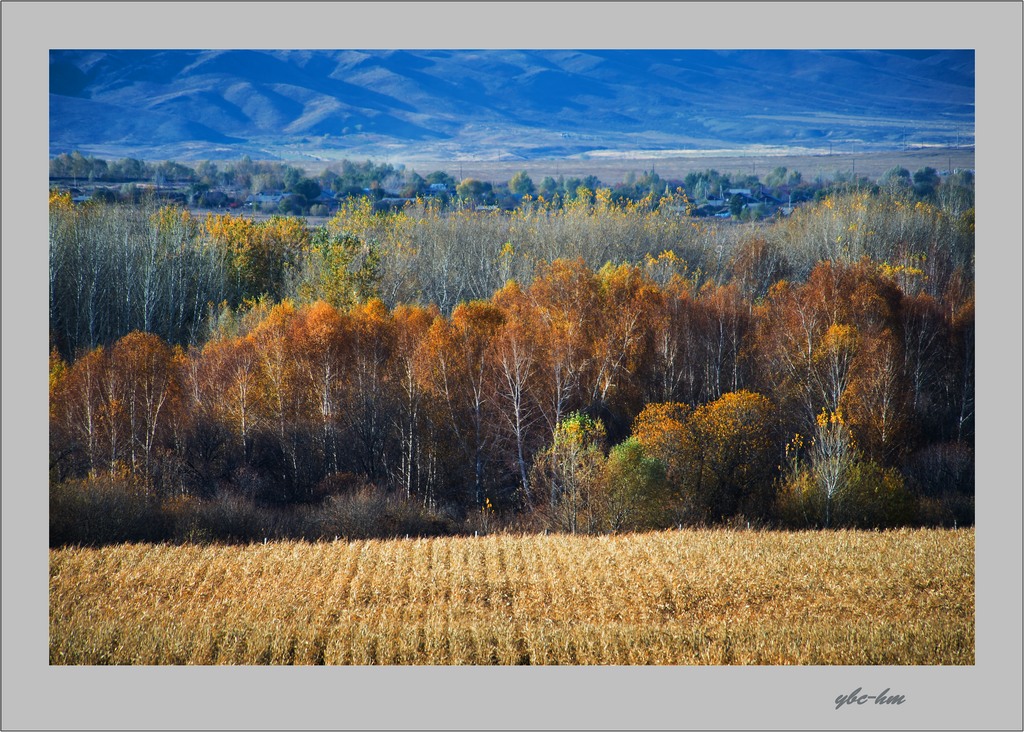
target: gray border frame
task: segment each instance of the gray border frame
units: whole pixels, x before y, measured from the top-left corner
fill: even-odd
[[[154,3],[7,3],[2,4],[3,402],[2,535],[3,729],[591,729],[756,728],[1021,729],[1021,59],[1022,5],[1014,2],[864,3]],[[614,48],[679,46],[709,48],[976,48],[978,207],[977,516],[977,641],[975,667],[451,668],[309,668],[51,667],[47,664],[46,313],[46,190],[48,48],[399,48]],[[858,687],[906,695],[904,706],[833,709],[836,696]]]

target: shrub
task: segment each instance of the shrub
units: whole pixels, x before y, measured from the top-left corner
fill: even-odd
[[[837,522],[847,527],[871,529],[888,528],[909,524],[914,516],[915,508],[913,497],[906,489],[903,477],[896,470],[883,468],[873,461],[860,461],[851,467],[847,492],[837,509]]]
[[[781,483],[777,492],[776,507],[776,515],[784,526],[795,528],[819,527],[820,517],[824,515],[824,499],[808,469],[789,474]]]
[[[973,526],[975,521],[975,515],[974,496],[950,491],[937,496],[924,496],[917,499],[917,523],[923,526],[944,527],[951,528]]]
[[[113,474],[94,475],[86,478],[50,484],[49,529],[51,546],[75,544],[96,546],[128,542],[160,542],[170,535],[172,527],[162,512],[159,500],[124,471]]]
[[[454,527],[451,521],[429,511],[419,504],[405,499],[371,484],[365,484],[354,490],[330,496],[321,505],[309,509],[305,522],[307,529],[315,532],[316,538],[329,539],[337,537],[349,540],[409,536],[436,536],[454,533]]]
[[[848,467],[843,487],[831,500],[831,510],[827,526],[869,529],[889,528],[911,523],[917,512],[916,501],[905,485],[903,478],[897,470],[884,468],[872,461],[855,461]],[[826,527],[825,495],[811,469],[801,468],[786,479],[780,488],[776,503],[777,515],[784,525],[792,527]]]
[[[195,536],[228,543],[237,543],[260,542],[266,539],[284,538],[278,528],[274,510],[260,505],[248,497],[227,493],[222,493],[213,498],[198,502],[188,525]]]

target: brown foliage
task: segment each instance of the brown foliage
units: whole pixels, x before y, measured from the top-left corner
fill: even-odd
[[[864,457],[884,468],[898,467],[933,441],[970,440],[973,436],[974,299],[952,284],[943,302],[924,292],[904,294],[895,269],[868,261],[819,263],[804,283],[780,279],[755,303],[748,292],[772,255],[768,243],[751,240],[735,261],[735,278],[727,284],[706,283],[699,289],[668,254],[648,266],[608,265],[595,272],[580,259],[541,264],[528,287],[511,280],[488,300],[463,302],[446,317],[439,309],[408,305],[391,309],[375,298],[342,310],[327,303],[255,302],[240,320],[201,347],[175,351],[155,335],[135,333],[71,362],[51,358],[51,463],[56,481],[124,468],[157,491],[208,495],[233,487],[271,501],[313,501],[325,476],[347,472],[396,489],[432,508],[447,504],[478,510],[488,498],[502,509],[528,507],[536,498],[529,467],[568,415],[579,411],[600,422],[614,445],[632,431],[649,455],[661,460],[692,521],[719,521],[744,511],[769,518],[766,477],[781,461],[783,434],[812,434],[820,412],[841,413]]]

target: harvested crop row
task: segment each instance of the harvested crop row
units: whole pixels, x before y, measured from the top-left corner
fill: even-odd
[[[497,535],[475,538],[218,546],[125,545],[98,549],[58,549],[50,554],[50,662],[54,664],[807,664],[974,664],[974,529],[876,532],[761,532],[689,531],[595,537]]]

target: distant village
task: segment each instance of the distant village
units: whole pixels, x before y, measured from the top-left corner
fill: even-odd
[[[533,179],[524,171],[514,174],[508,181],[490,182],[469,178],[457,180],[445,171],[435,171],[424,177],[401,166],[343,161],[312,177],[299,168],[278,162],[252,161],[247,158],[221,166],[205,161],[194,168],[175,162],[151,163],[130,159],[112,162],[71,152],[50,160],[50,187],[69,192],[74,203],[155,201],[202,211],[232,212],[257,217],[288,215],[322,218],[333,216],[344,200],[354,197],[368,197],[377,211],[396,211],[419,200],[430,200],[442,207],[472,208],[481,211],[513,211],[527,201],[543,200],[556,206],[604,188],[611,201],[619,203],[649,199],[656,204],[667,194],[685,192],[685,204],[674,197],[670,205],[682,215],[736,221],[746,221],[789,216],[798,206],[834,194],[855,190],[875,193],[884,189],[926,200],[945,188],[973,194],[974,170],[891,169],[877,180],[841,174],[829,179],[805,180],[800,172],[777,166],[762,179],[755,175],[723,175],[712,169],[690,173],[682,180],[664,179],[652,170],[629,175],[626,181],[607,185],[594,176]]]

